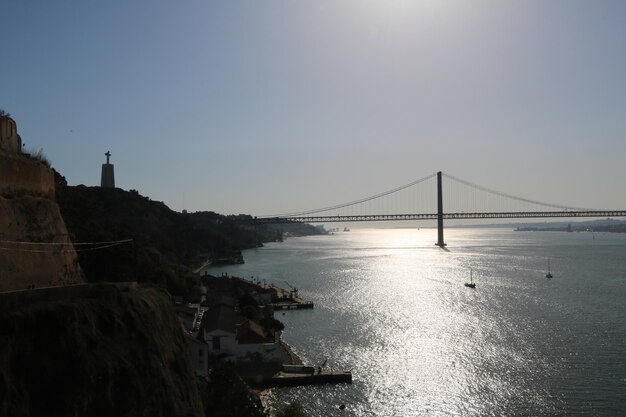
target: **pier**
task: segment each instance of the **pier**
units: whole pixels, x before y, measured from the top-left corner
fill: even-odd
[[[281,310],[302,309],[314,309],[314,302],[307,301],[300,299],[296,299],[289,302],[282,302],[272,303],[273,310]]]
[[[272,297],[272,302],[271,304],[274,310],[308,309],[314,309],[314,303],[299,297],[297,288],[291,286],[288,282],[284,282],[290,286],[291,290],[286,290],[273,284],[266,285],[263,287],[275,293],[275,297]]]
[[[324,370],[320,367],[300,365],[279,364],[270,362],[262,363],[249,363],[239,362],[237,365],[237,372],[245,381],[253,386],[261,388],[292,386],[335,383],[352,383],[352,373],[349,371],[342,371]]]
[[[293,386],[319,384],[332,383],[352,383],[352,373],[349,371],[334,372],[330,371],[323,371],[320,373],[294,373],[281,371],[265,382],[269,386]]]

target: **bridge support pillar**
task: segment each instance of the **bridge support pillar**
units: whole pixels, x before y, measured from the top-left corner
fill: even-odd
[[[438,240],[436,245],[442,248],[446,246],[446,244],[444,241],[443,215],[443,207],[442,184],[442,173],[440,170],[437,174],[437,193],[438,193],[437,197],[438,205],[437,214],[438,236]]]

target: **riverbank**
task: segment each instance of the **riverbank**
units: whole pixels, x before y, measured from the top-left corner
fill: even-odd
[[[303,361],[301,359],[293,350],[287,343],[280,339],[279,345],[283,351],[283,364],[288,365],[303,365]]]
[[[279,340],[278,344],[282,352],[281,358],[283,365],[303,365],[303,361],[293,350],[287,343],[282,340]],[[249,384],[249,392],[259,400],[264,410],[269,410],[271,388],[261,385]]]

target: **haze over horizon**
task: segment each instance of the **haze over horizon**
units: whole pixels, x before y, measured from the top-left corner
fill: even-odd
[[[11,113],[27,149],[41,149],[70,184],[98,185],[105,151],[111,151],[118,188],[134,189],[177,210],[211,210],[226,214],[248,213],[258,215],[304,210],[347,202],[400,186],[438,171],[517,196],[569,206],[626,210],[623,180],[626,174],[626,3],[621,1],[478,1],[472,2],[387,0],[224,2],[141,0],[134,2],[8,2],[3,5],[3,52],[1,108]]]

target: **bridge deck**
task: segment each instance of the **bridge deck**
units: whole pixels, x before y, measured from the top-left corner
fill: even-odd
[[[360,215],[315,216],[273,217],[255,218],[254,220],[260,224],[274,224],[294,222],[308,223],[329,222],[356,222],[379,221],[434,220],[438,219],[437,213],[415,213],[413,214],[382,214]],[[518,218],[565,218],[588,217],[626,217],[626,210],[618,210],[616,211],[555,211],[533,212],[501,212],[471,213],[459,212],[461,213],[443,213],[443,219],[495,219]]]

